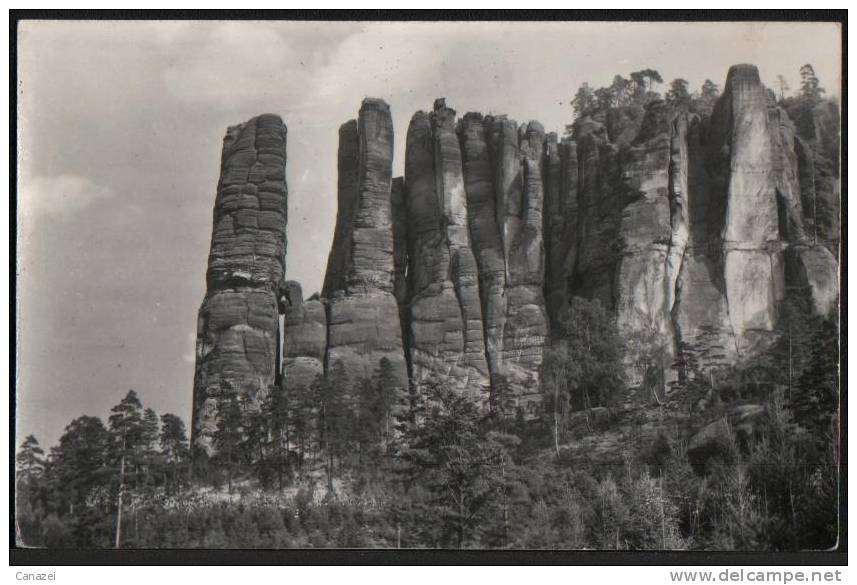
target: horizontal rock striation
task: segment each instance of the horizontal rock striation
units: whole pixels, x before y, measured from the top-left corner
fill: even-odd
[[[327,345],[327,326],[326,309],[322,301],[316,296],[304,301],[301,286],[292,280],[285,284],[283,297],[284,311],[284,333],[283,337],[281,386],[288,395],[295,392],[298,388],[309,389],[316,377],[324,374],[324,362]]]
[[[438,99],[432,113],[418,112],[412,117],[407,134],[405,166],[405,194],[407,217],[409,299],[408,326],[409,360],[412,380],[417,390],[428,380],[439,380],[470,394],[475,401],[487,405],[490,385],[485,351],[477,265],[471,244],[460,146],[455,130],[455,112]]]
[[[288,393],[341,364],[353,378],[371,378],[386,357],[401,388],[417,393],[439,380],[483,406],[534,418],[541,412],[541,367],[552,324],[566,326],[567,309],[573,295],[599,300],[614,316],[624,344],[627,377],[632,386],[651,380],[666,383],[666,372],[687,347],[715,348],[710,362],[750,358],[773,338],[783,301],[806,300],[816,315],[836,318],[839,300],[839,114],[834,104],[776,103],[751,64],[730,67],[723,93],[708,116],[693,115],[659,100],[580,115],[570,136],[559,139],[536,122],[519,125],[506,116],[469,113],[460,117],[439,98],[431,112],[414,113],[406,133],[404,178],[392,179],[393,129],[389,105],[378,99],[363,100],[358,119],[343,124],[339,130],[337,220],[321,296],[304,300],[299,284],[284,281],[286,237],[285,126],[277,116],[264,115],[229,129],[224,141],[205,296],[199,315],[192,440],[196,449],[211,454],[218,406],[224,396],[238,395],[252,406],[278,382]],[[284,313],[282,359],[279,363],[280,313]]]
[[[219,405],[224,397],[237,396],[252,407],[276,385],[279,374],[278,362],[279,324],[278,292],[285,270],[287,195],[285,175],[287,130],[281,119],[273,115],[262,115],[229,129],[224,139],[220,179],[215,203],[212,238],[207,273],[207,293],[199,311],[193,401],[192,443],[196,451],[207,454],[214,452],[212,441]]]
[[[338,199],[339,205],[333,244],[329,258],[323,293],[327,302],[327,344],[324,369],[330,370],[338,361],[355,377],[372,378],[382,358],[388,358],[402,387],[407,387],[407,374],[397,300],[394,294],[394,275],[395,271],[392,196],[393,128],[389,106],[381,100],[368,98],[363,101],[357,121],[347,122],[340,130]]]

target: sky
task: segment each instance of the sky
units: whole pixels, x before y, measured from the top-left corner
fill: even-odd
[[[302,282],[306,296],[320,289],[335,223],[337,127],[356,116],[363,97],[381,97],[392,106],[395,140],[394,174],[403,174],[404,138],[410,116],[442,96],[459,112],[505,113],[517,121],[540,120],[548,131],[561,131],[572,119],[570,100],[579,85],[607,86],[614,75],[653,67],[668,81],[681,76],[696,90],[707,77],[722,87],[729,65],[754,62],[770,87],[781,73],[793,89],[799,87],[799,67],[810,62],[830,95],[840,93],[840,32],[837,24],[765,23],[564,23],[189,22],[29,21],[20,24],[18,46],[17,443],[33,432],[44,446],[54,445],[70,420],[84,414],[104,417],[129,389],[135,389],[146,406],[190,420],[197,310],[203,297],[222,139],[227,127],[264,112],[280,114],[288,126],[289,208],[287,278]]]

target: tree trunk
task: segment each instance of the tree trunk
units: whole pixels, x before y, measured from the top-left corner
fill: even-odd
[[[458,522],[457,531],[458,545],[458,549],[462,549],[463,545],[464,533],[464,497],[463,490],[461,489],[459,490],[458,513]]]
[[[231,496],[232,492],[232,482],[233,466],[231,446],[228,452],[227,477],[228,481],[228,492]]]
[[[334,494],[333,479],[333,468],[334,464],[332,451],[328,446],[328,490],[330,494]]]
[[[508,493],[505,481],[505,460],[504,457],[501,461],[501,474],[503,485],[503,532],[504,548],[508,548],[509,536],[509,523],[508,500]]]
[[[125,439],[123,436],[123,453],[120,462],[120,466],[119,487],[117,499],[117,514],[115,540],[115,548],[121,548],[121,544],[122,514],[123,504],[125,472]]]
[[[660,477],[660,504],[662,536],[662,549],[667,550],[666,537],[665,509],[664,502],[663,479],[663,474]]]
[[[559,432],[559,416],[555,409],[554,414],[554,438],[556,457],[558,458],[560,457],[559,440],[558,436]]]

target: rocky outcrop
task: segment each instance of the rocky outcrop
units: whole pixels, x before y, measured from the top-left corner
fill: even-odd
[[[550,180],[560,190],[560,161],[555,136],[550,141],[556,159],[551,167],[547,160],[544,131],[537,122],[521,126],[506,118],[469,113],[456,122],[454,111],[437,99],[433,113],[418,112],[411,120],[407,138],[405,186],[407,214],[408,291],[407,337],[412,380],[418,388],[427,379],[443,379],[486,405],[493,399],[504,401],[504,406],[531,415],[537,410],[540,365],[548,329],[545,306],[544,183]]]
[[[681,116],[674,122],[671,193],[672,226],[669,270],[676,283],[671,292],[673,300],[671,311],[675,336],[673,345],[692,344],[706,338],[720,347],[728,359],[737,359],[737,348],[731,323],[723,279],[720,240],[725,205],[724,189],[719,187],[718,173],[723,172],[709,163],[711,158],[705,142],[708,126],[697,119]]]
[[[309,389],[316,377],[324,374],[324,361],[327,345],[327,329],[326,310],[322,301],[317,296],[304,301],[301,287],[297,282],[289,281],[285,287],[285,292],[282,296],[284,307],[284,333],[283,337],[281,387],[289,394],[300,388]]]
[[[613,311],[627,344],[628,375],[633,385],[654,359],[664,368],[681,344],[704,342],[718,346],[727,360],[750,356],[769,340],[777,319],[777,308],[789,291],[804,290],[819,316],[835,313],[838,295],[838,267],[829,245],[833,237],[819,242],[815,220],[807,221],[806,202],[819,196],[806,190],[820,183],[807,178],[818,156],[798,134],[787,113],[775,104],[753,65],[731,67],[724,92],[709,119],[673,111],[660,101],[649,102],[642,117],[613,114],[604,120],[585,117],[576,122],[578,193],[577,206],[560,231],[565,250],[573,250],[570,276],[553,277],[565,269],[552,259],[557,237],[549,231],[548,298],[564,298],[563,278],[567,278],[569,293],[597,299]],[[548,186],[549,225],[561,225],[562,216],[551,202],[553,187]],[[551,300],[551,312],[559,304]]]
[[[236,396],[252,408],[276,385],[279,375],[278,361],[279,325],[278,292],[285,270],[287,195],[285,176],[286,152],[286,128],[281,119],[273,115],[262,115],[240,125],[229,128],[224,139],[220,179],[215,203],[212,239],[207,272],[207,292],[199,312],[193,402],[192,443],[197,452],[210,454],[218,409],[223,398]]]
[[[535,121],[520,125],[506,117],[469,113],[460,118],[439,98],[430,113],[417,112],[410,121],[405,144],[405,178],[392,179],[393,131],[389,106],[379,99],[364,99],[358,119],[343,124],[339,131],[337,220],[321,297],[304,301],[298,283],[283,283],[286,239],[285,128],[276,116],[264,115],[229,130],[224,142],[205,297],[200,313],[194,398],[193,445],[209,452],[218,404],[223,396],[238,395],[252,405],[277,382],[288,392],[341,364],[353,378],[370,378],[386,357],[400,386],[417,392],[438,379],[481,404],[534,417],[540,412],[540,371],[552,324],[566,326],[567,309],[573,295],[596,299],[614,315],[624,343],[627,377],[632,386],[651,379],[662,383],[678,352],[692,346],[716,348],[719,361],[751,357],[773,337],[781,303],[792,295],[807,300],[817,316],[835,316],[838,309],[839,265],[838,111],[826,103],[775,103],[751,64],[731,67],[723,93],[709,117],[690,114],[658,100],[579,116],[572,136],[559,140]],[[281,364],[277,358],[280,329],[278,311],[285,314]]]
[[[407,134],[405,173],[410,292],[408,326],[409,353],[412,381],[418,389],[427,380],[443,380],[454,387],[471,394],[476,401],[487,405],[489,390],[489,374],[484,348],[482,311],[480,303],[477,265],[471,246],[460,149],[454,126],[455,112],[438,99],[431,115],[419,112],[413,116]]]
[[[394,249],[392,194],[393,127],[389,106],[381,100],[367,98],[362,103],[358,120],[346,123],[340,130],[338,199],[339,207],[333,244],[329,258],[323,293],[327,300],[327,342],[325,366],[328,370],[339,361],[353,377],[372,378],[382,358],[388,358],[402,387],[407,387],[407,375],[397,301],[394,295]]]
[[[711,121],[714,148],[727,147],[729,152],[726,191],[726,207],[722,232],[723,276],[731,324],[739,352],[747,354],[752,348],[757,336],[773,330],[776,319],[777,281],[782,280],[775,272],[783,267],[774,257],[778,255],[779,223],[775,170],[778,154],[773,147],[778,126],[770,124],[766,94],[755,66],[732,66],[728,74],[724,93],[715,108]]]
[[[549,134],[545,144],[545,189],[544,234],[546,259],[545,274],[545,284],[546,306],[549,318],[556,324],[563,316],[570,302],[569,285],[577,259],[578,237],[578,170],[577,145],[569,138],[564,138],[558,144],[555,134]]]
[[[640,357],[651,354],[654,347],[662,354],[671,354],[672,336],[669,259],[673,236],[672,213],[670,196],[672,141],[672,128],[670,112],[665,103],[659,100],[648,104],[639,134],[626,152],[622,164],[623,207],[620,221],[621,257],[617,265],[614,292],[616,316],[619,332],[629,345],[626,360],[634,381],[641,380],[651,365]]]
[[[506,261],[503,243],[498,222],[494,169],[488,143],[486,121],[481,114],[468,113],[459,122],[458,130],[461,148],[469,228],[473,250],[478,268],[481,306],[486,359],[493,379],[502,373],[504,338],[507,310],[506,281]]]
[[[504,331],[502,358],[502,373],[509,388],[512,410],[522,410],[527,417],[537,415],[540,400],[539,385],[539,370],[548,333],[548,323],[544,297],[545,258],[543,233],[544,183],[542,175],[545,136],[543,128],[536,122],[531,122],[520,132],[519,159],[506,167],[510,151],[514,151],[514,145],[503,138],[498,146],[503,155],[497,158],[501,165],[497,175],[505,180],[512,175],[512,188],[505,191],[504,244],[506,255],[507,287],[507,313]]]

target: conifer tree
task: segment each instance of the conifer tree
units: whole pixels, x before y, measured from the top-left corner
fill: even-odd
[[[242,439],[242,411],[239,397],[233,393],[228,395],[219,401],[216,419],[216,429],[213,438],[216,449],[215,461],[217,465],[226,471],[227,479],[228,493],[232,494],[233,480],[236,468],[240,460],[240,447]]]
[[[171,413],[161,415],[161,427],[159,437],[159,442],[164,460],[170,471],[170,479],[167,483],[168,489],[177,490],[181,484],[182,471],[186,466],[190,453],[185,425],[181,418]]]
[[[665,96],[665,101],[669,105],[677,110],[686,111],[690,108],[691,102],[691,96],[688,87],[688,82],[684,79],[678,78],[671,81],[669,89]]]
[[[143,442],[143,428],[142,405],[134,390],[129,390],[125,397],[115,406],[111,410],[109,422],[113,445],[118,461],[118,484],[115,540],[114,547],[120,549],[122,542],[122,520],[124,499],[127,485],[128,468],[132,467],[136,470],[139,466],[139,449]],[[138,479],[135,473],[134,482]]]

